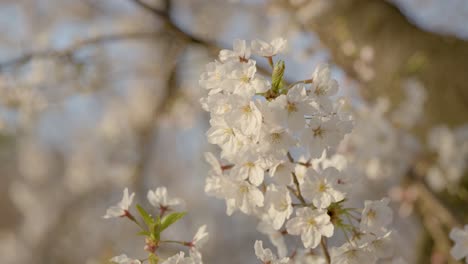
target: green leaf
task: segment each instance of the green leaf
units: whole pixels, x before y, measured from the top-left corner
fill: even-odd
[[[150,232],[146,231],[141,231],[137,233],[137,235],[142,236],[149,236],[152,234]]]
[[[273,70],[272,77],[272,91],[277,94],[279,93],[283,85],[283,77],[285,69],[285,65],[284,61],[280,60],[279,61],[275,63]]]
[[[149,213],[148,213],[138,204],[137,203],[136,207],[144,221],[148,227],[149,229],[154,224],[154,220]]]
[[[161,232],[185,216],[186,212],[174,212],[176,213],[172,213],[164,217],[161,221],[161,223],[159,233]]]

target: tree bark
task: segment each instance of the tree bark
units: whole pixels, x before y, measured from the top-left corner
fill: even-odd
[[[387,2],[379,0],[336,0],[334,6],[319,17],[309,22],[306,26],[317,33],[322,41],[330,50],[334,62],[340,66],[350,75],[363,83],[363,95],[371,99],[381,95],[387,96],[394,106],[402,96],[402,81],[408,78],[413,77],[420,80],[426,88],[428,97],[425,107],[425,119],[422,127],[417,130],[418,134],[424,135],[428,128],[436,124],[445,123],[452,127],[468,122],[468,42],[452,37],[443,36],[424,31],[414,25],[394,6]],[[374,49],[374,59],[371,64],[375,74],[371,80],[367,81],[360,77],[354,66],[358,53],[351,55],[346,55],[343,48],[344,43],[351,41],[355,46],[357,51],[366,45]]]

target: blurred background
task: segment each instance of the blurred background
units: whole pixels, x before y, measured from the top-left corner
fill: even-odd
[[[185,199],[188,215],[168,231],[171,237],[189,240],[200,225],[207,224],[211,239],[203,250],[205,263],[256,263],[253,245],[256,239],[268,240],[268,236],[256,231],[256,221],[243,215],[226,216],[224,202],[205,196],[203,189],[208,167],[203,158],[204,151],[219,151],[206,142],[205,133],[209,126],[207,113],[201,110],[198,99],[206,94],[198,86],[198,78],[206,63],[215,59],[220,49],[231,47],[234,38],[270,40],[279,36],[288,40],[288,50],[285,56],[287,81],[309,79],[317,63],[330,63],[341,90],[338,100],[345,100],[356,121],[355,131],[347,137],[334,158],[344,160],[342,170],[358,178],[361,186],[355,195],[361,200],[390,196],[395,213],[394,226],[399,232],[398,253],[410,263],[458,263],[448,255],[452,243],[447,234],[451,228],[468,223],[468,17],[468,1],[461,0],[174,0],[0,0],[0,264],[106,263],[114,255],[144,256],[143,243],[135,234],[137,228],[127,221],[101,219],[107,207],[119,201],[124,187],[136,192],[137,202],[146,205],[146,192],[159,186],[167,186],[170,194]],[[162,248],[169,255],[179,251],[178,247]],[[259,60],[259,67],[264,73],[268,62]]]

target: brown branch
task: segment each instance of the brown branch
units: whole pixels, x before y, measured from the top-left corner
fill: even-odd
[[[152,6],[141,0],[131,0],[137,5],[150,12],[165,22],[166,30],[155,32],[143,32],[121,33],[99,36],[79,41],[62,50],[49,49],[37,51],[31,51],[19,56],[0,63],[0,72],[7,68],[20,66],[25,64],[34,59],[44,59],[53,57],[60,58],[67,58],[80,49],[89,46],[110,43],[117,41],[151,38],[156,38],[161,36],[165,33],[172,33],[185,41],[195,44],[203,46],[215,54],[224,47],[214,41],[201,38],[189,32],[182,30],[173,20],[170,16],[170,12],[160,10]],[[271,75],[271,69],[257,65],[258,72],[265,75]],[[170,1],[166,1],[167,8],[170,8]],[[291,82],[285,81],[286,86]]]
[[[168,17],[169,16],[167,11],[163,10],[160,10],[156,8],[141,0],[132,0],[133,2],[141,7],[154,14],[162,18]],[[166,10],[168,10],[168,8],[166,5]]]
[[[186,47],[187,43],[183,42],[181,46],[175,46],[168,42],[169,51],[165,52],[176,59],[171,60],[171,63],[167,66],[169,73],[165,92],[163,95],[158,106],[153,107],[151,111],[151,118],[146,125],[140,128],[137,132],[138,138],[139,138],[140,158],[135,168],[133,175],[133,185],[139,190],[141,195],[144,188],[143,183],[144,175],[148,168],[153,156],[153,150],[156,139],[155,131],[156,132],[158,125],[158,119],[167,111],[177,94],[178,89],[177,78],[177,59]]]
[[[431,238],[434,243],[435,249],[441,253],[446,257],[449,264],[454,264],[461,263],[454,260],[449,253],[451,245],[451,242],[447,235],[447,231],[455,227],[462,227],[462,222],[457,219],[457,218],[421,180],[425,176],[422,174],[418,174],[415,170],[411,170],[406,174],[406,179],[410,181],[410,184],[416,188],[418,195],[416,202],[416,207],[422,223],[427,233]]]
[[[190,32],[184,30],[179,27],[170,16],[170,12],[165,12],[152,7],[145,3],[140,0],[130,0],[132,1],[146,10],[152,13],[159,18],[163,20],[166,24],[167,28],[181,38],[186,40],[193,44],[204,46],[215,54],[220,50],[226,48],[214,41],[201,38],[197,36]],[[271,75],[271,69],[261,66],[257,64],[257,71],[262,74],[267,76]],[[170,7],[170,0],[167,0],[165,5]],[[292,82],[284,80],[285,84],[288,85]]]
[[[413,184],[417,189],[419,197],[419,202],[420,206],[426,208],[428,213],[430,213],[432,217],[437,218],[440,222],[444,224],[449,228],[458,227],[462,226],[461,222],[455,216],[427,187],[427,186],[419,182]]]
[[[51,57],[64,58],[69,57],[79,50],[88,46],[98,45],[102,44],[113,43],[119,41],[142,39],[151,39],[160,37],[165,31],[156,31],[158,32],[150,31],[142,32],[118,33],[106,35],[98,36],[76,42],[65,48],[60,50],[52,49],[48,49],[40,51],[32,51],[6,61],[0,63],[0,71],[10,67],[16,67],[25,64],[34,59],[51,58]]]
[[[420,213],[422,217],[422,222],[427,232],[432,239],[435,247],[435,251],[444,255],[447,259],[447,264],[461,264],[461,262],[456,262],[450,254],[451,242],[448,237],[446,232],[443,227],[441,222],[437,218],[433,217],[434,212],[426,211],[428,208],[424,209],[420,208]],[[433,253],[435,253],[434,250],[433,248]]]
[[[292,175],[293,181],[296,187],[296,195],[297,197],[303,205],[308,204],[302,195],[301,188],[300,190],[300,185],[297,178],[296,174],[293,171]]]
[[[324,237],[322,237],[320,242],[321,248],[323,252],[327,263],[329,264],[331,263],[331,259],[330,254],[328,250],[327,243],[327,239]]]

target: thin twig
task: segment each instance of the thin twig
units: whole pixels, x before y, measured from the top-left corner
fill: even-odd
[[[306,205],[307,203],[303,196],[302,195],[299,182],[298,181],[296,174],[293,172],[292,174],[291,172],[293,180],[296,187],[297,194],[296,195],[299,200],[300,200],[303,205]]]
[[[168,16],[168,12],[164,10],[160,10],[152,6],[141,0],[133,0],[133,2],[134,2],[141,7],[160,17],[166,17]],[[167,7],[166,8],[167,10]]]
[[[331,259],[330,254],[328,250],[326,238],[322,236],[320,244],[326,260],[327,264],[330,264],[331,263]]]
[[[141,32],[119,33],[112,34],[93,37],[76,42],[69,46],[65,48],[60,50],[54,49],[48,49],[40,51],[35,51],[29,52],[19,56],[0,63],[0,71],[6,68],[20,66],[27,63],[33,59],[37,59],[55,57],[68,57],[72,55],[79,50],[88,46],[98,45],[102,44],[111,43],[118,41],[141,39],[150,38],[156,38],[161,36],[165,31],[147,31],[145,32]]]

